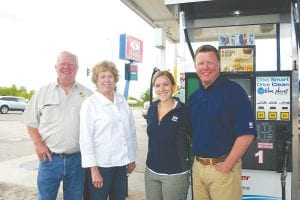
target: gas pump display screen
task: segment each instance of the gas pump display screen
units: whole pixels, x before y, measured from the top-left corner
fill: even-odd
[[[253,103],[253,101],[251,93],[251,82],[249,78],[237,78],[227,77],[231,80],[239,84],[245,91],[246,92],[251,103],[252,105]]]
[[[199,78],[196,73],[185,73],[185,101],[188,105],[189,99],[189,97],[200,87],[201,83],[200,79]]]

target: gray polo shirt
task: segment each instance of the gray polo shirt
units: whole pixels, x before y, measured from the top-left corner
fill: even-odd
[[[80,110],[83,100],[93,93],[91,90],[76,82],[67,95],[65,93],[62,87],[56,82],[47,85],[43,87],[32,96],[23,114],[23,121],[25,125],[33,128],[37,128],[43,140],[52,152],[59,153],[71,153],[79,151],[79,128]]]

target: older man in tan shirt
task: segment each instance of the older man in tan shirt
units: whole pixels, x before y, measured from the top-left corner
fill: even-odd
[[[55,67],[58,77],[56,82],[47,85],[39,89],[33,96],[28,104],[23,116],[23,120],[27,127],[28,132],[34,144],[36,153],[40,161],[37,181],[40,200],[56,200],[58,190],[61,181],[63,181],[64,200],[81,200],[82,196],[84,180],[84,171],[81,167],[81,158],[79,144],[79,126],[80,110],[81,104],[85,98],[93,93],[88,89],[75,81],[75,79],[78,69],[78,63],[77,56],[69,52],[62,52],[58,57]]]

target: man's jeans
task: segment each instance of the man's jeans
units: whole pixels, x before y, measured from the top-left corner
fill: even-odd
[[[125,200],[126,196],[126,181],[127,171],[126,166],[121,166],[119,167],[111,167],[107,168],[99,167],[98,168],[103,179],[103,187],[99,189],[100,188],[95,188],[92,183],[92,181],[90,169],[87,169],[88,191],[89,198],[92,200],[107,200],[108,196],[110,200]]]
[[[82,154],[78,153],[73,155],[65,157],[62,157],[52,154],[52,161],[46,160],[48,161],[40,161],[37,184],[38,182],[39,200],[56,200],[59,187],[62,180],[63,182],[63,192],[64,200],[82,200],[82,196],[84,185],[84,170],[81,166],[81,155]]]

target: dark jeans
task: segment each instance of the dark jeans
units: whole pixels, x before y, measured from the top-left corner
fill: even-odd
[[[81,166],[81,154],[79,153],[71,156],[65,157],[60,157],[52,154],[52,161],[46,160],[48,161],[40,161],[39,169],[38,174],[38,178],[37,183],[38,181],[39,200],[56,200],[59,187],[62,180],[63,182],[63,192],[64,200],[81,200],[83,191],[84,179],[84,170]]]
[[[111,167],[107,168],[99,167],[100,173],[103,179],[103,187],[99,189],[100,188],[95,188],[92,183],[92,181],[90,169],[87,169],[86,177],[88,182],[88,192],[89,200],[107,200],[109,196],[109,200],[125,200],[126,194],[126,181],[127,171],[126,166],[122,166],[120,167]]]

